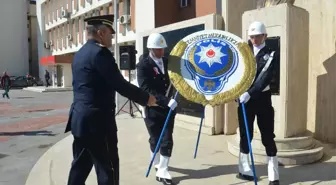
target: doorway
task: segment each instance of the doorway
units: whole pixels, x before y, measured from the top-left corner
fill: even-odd
[[[63,66],[61,65],[57,65],[56,68],[56,83],[57,87],[63,87]]]

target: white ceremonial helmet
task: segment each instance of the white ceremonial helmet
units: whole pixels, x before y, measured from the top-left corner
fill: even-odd
[[[150,49],[156,49],[167,48],[167,44],[165,38],[159,33],[153,33],[148,37],[147,44],[147,48]]]
[[[248,35],[251,36],[256,35],[267,34],[265,25],[261,22],[256,21],[256,22],[251,23],[248,30]]]

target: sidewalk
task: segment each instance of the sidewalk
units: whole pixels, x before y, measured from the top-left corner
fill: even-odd
[[[193,155],[197,136],[196,132],[175,127],[174,138],[174,149],[173,156],[170,163],[170,170],[175,182],[181,185],[220,185],[255,184],[252,182],[246,182],[236,179],[237,167],[237,158],[231,155],[227,150],[227,140],[234,136],[212,136],[202,135],[199,146],[197,159],[193,159]],[[122,115],[117,118],[119,133],[119,145],[121,185],[156,185],[161,184],[155,181],[155,170],[152,168],[150,176],[146,179],[145,174],[150,160],[149,153],[148,135],[143,120],[140,118],[133,119],[126,115]],[[66,185],[68,174],[72,159],[72,136],[68,136],[49,149],[38,161],[31,171],[27,179],[26,185]],[[280,168],[281,185],[327,185],[336,184],[336,149],[326,149],[327,154],[324,158],[324,162],[310,165]],[[267,174],[267,166],[262,164],[256,164],[257,175],[260,177],[259,185],[268,185]],[[93,169],[86,183],[86,185],[97,185],[94,170]]]

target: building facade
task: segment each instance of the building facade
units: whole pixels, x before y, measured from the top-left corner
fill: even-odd
[[[29,59],[28,30],[27,28],[29,16],[28,12],[29,6],[29,1],[25,0],[19,0],[15,1],[3,1],[0,8],[0,22],[2,23],[0,41],[0,57],[1,55],[0,64],[0,69],[1,73],[6,70],[11,76],[26,75],[27,72],[29,72]]]
[[[85,29],[86,27],[84,20],[85,18],[93,16],[110,14],[114,14],[113,3],[111,0],[37,0],[37,5],[38,25],[40,33],[38,37],[39,64],[40,68],[39,75],[43,77],[46,69],[50,72],[52,80],[52,87],[71,87],[72,78],[71,71],[71,64],[74,53],[86,42],[87,38]],[[127,38],[132,38],[133,33],[129,28],[131,27],[130,12],[130,6],[127,1],[119,2],[119,14],[125,18],[122,22],[115,25],[119,31],[120,42],[128,42]],[[131,42],[135,43],[134,38]]]
[[[52,73],[52,85],[56,87],[67,87],[71,86],[71,81],[70,64],[74,53],[85,43],[86,38],[84,18],[96,15],[114,14],[113,0],[37,0],[37,10],[39,33],[38,38],[39,42],[39,64],[40,68],[39,75],[43,77],[45,68]],[[201,0],[190,0],[173,1],[151,0],[141,2],[133,0],[119,0],[119,17],[123,17],[123,22],[119,21],[116,25],[119,31],[118,40],[118,44],[135,45],[136,37],[136,32],[139,32],[200,16],[216,13],[216,6],[214,6],[215,0],[208,0],[212,3],[206,3]],[[128,71],[122,71],[127,79]]]
[[[28,9],[27,13],[28,17],[27,22],[28,20],[28,46],[29,60],[28,58],[29,66],[29,71],[28,71],[30,75],[38,77],[39,75],[39,62],[37,44],[37,25],[36,6],[36,1],[29,1]]]

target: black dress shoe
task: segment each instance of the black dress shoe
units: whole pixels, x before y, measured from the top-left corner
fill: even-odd
[[[239,179],[249,181],[254,181],[254,177],[252,176],[247,175],[240,173],[239,174],[238,173],[236,177]]]
[[[158,182],[162,182],[162,178],[158,177],[156,177],[156,179]]]
[[[161,182],[165,185],[176,185],[171,181],[173,180],[158,177],[156,177],[156,180],[159,182]]]
[[[277,181],[271,181],[270,180],[269,185],[280,185],[280,184],[279,180],[275,180]]]

